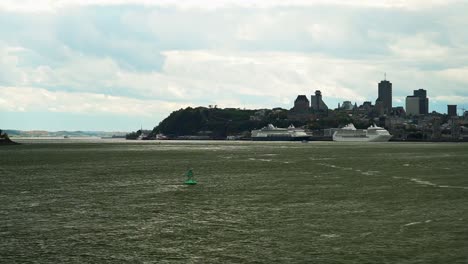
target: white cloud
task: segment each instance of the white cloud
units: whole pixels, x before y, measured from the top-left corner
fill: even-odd
[[[468,66],[465,67],[448,69],[438,72],[438,75],[447,80],[447,81],[451,81],[455,80],[459,82],[463,83],[466,85],[468,85]]]
[[[14,112],[59,112],[72,113],[101,114],[106,113],[133,116],[153,116],[161,114],[166,114],[178,109],[188,106],[188,104],[174,103],[166,101],[156,100],[142,100],[131,98],[94,93],[74,93],[59,91],[49,91],[45,89],[32,87],[10,87],[0,86],[0,94],[2,94],[2,98],[0,98],[0,110]]]
[[[317,89],[326,90],[326,96],[337,98],[353,98],[361,100],[365,99],[355,90],[341,82],[347,77],[351,77],[359,69],[364,75],[373,69],[356,62],[346,62],[342,60],[328,58],[318,55],[274,52],[258,52],[254,53],[242,52],[212,51],[171,51],[164,53],[167,58],[164,70],[165,74],[186,80],[197,81],[212,88],[220,88],[214,91],[219,97],[223,93],[271,97],[281,97],[285,95],[292,98],[298,94],[311,94]],[[344,70],[349,66],[354,67],[356,70]]]
[[[25,49],[21,47],[10,46],[12,47],[6,47],[2,48],[0,45],[0,82],[9,83],[15,81],[20,81],[23,77],[22,71],[18,68],[19,58],[18,52],[20,52]]]
[[[413,36],[406,36],[398,37],[389,47],[395,56],[400,58],[418,61],[436,61],[445,60],[448,55],[450,51],[449,48],[442,46],[437,44],[431,40],[431,36],[427,34],[418,34]]]
[[[445,102],[450,102],[450,104],[456,104],[467,105],[468,101],[468,96],[447,95],[446,95],[441,95],[437,96],[431,97],[431,101],[432,100],[437,103],[438,102],[442,102],[447,103]]]
[[[310,34],[313,40],[321,44],[327,44],[346,41],[350,38],[350,34],[352,34],[352,31],[346,23],[338,19],[333,23],[315,23],[309,26],[307,30]]]

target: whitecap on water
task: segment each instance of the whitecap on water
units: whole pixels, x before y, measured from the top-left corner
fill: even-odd
[[[249,158],[249,160],[254,161],[259,161],[270,162],[273,160],[269,159],[263,159]]]
[[[429,186],[441,188],[447,188],[460,189],[464,189],[468,190],[468,187],[462,186],[457,186],[443,185],[439,185],[435,183],[425,180],[421,180],[416,178],[412,178],[410,179],[406,179],[420,185],[427,186]],[[406,178],[393,176],[392,178],[397,179],[404,179]]]
[[[340,237],[340,235],[334,234],[321,234],[320,237],[331,238],[335,238]]]
[[[423,221],[417,221],[408,223],[403,225],[403,227],[411,226],[420,224],[429,223],[433,221],[431,220],[427,220]]]
[[[332,168],[339,169],[347,171],[354,171],[359,173],[363,175],[370,176],[372,176],[380,173],[380,171],[374,171],[370,170],[368,171],[364,171],[360,169],[355,169],[351,167],[343,167],[332,164],[323,163],[319,163],[319,165],[320,165]]]
[[[423,222],[411,222],[403,225],[404,226],[410,226],[420,224]]]
[[[415,178],[411,178],[410,180],[414,182],[422,185],[437,186],[437,185],[431,182],[417,179]]]
[[[379,173],[379,171],[364,171],[366,172],[361,172],[362,175],[371,176],[375,175]]]

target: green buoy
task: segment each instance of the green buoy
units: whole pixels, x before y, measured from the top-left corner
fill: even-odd
[[[194,174],[192,170],[193,169],[189,169],[186,173],[187,180],[184,183],[184,184],[189,185],[196,185],[197,183],[193,178]]]

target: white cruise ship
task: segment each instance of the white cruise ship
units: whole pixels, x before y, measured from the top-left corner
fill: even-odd
[[[292,125],[287,128],[278,128],[271,124],[261,129],[251,131],[251,136],[252,140],[257,141],[298,141],[307,140],[311,137],[305,131],[304,129],[300,129],[296,128]]]
[[[389,141],[392,136],[386,129],[373,125],[366,129],[356,129],[353,124],[348,124],[343,128],[339,129],[333,133],[333,141],[348,141],[371,142],[384,142]]]

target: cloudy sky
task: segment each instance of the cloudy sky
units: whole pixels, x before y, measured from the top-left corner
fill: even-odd
[[[427,89],[430,100],[430,111],[446,112],[446,103],[468,106],[468,1],[444,0],[397,0],[393,1],[363,0],[185,0],[133,0],[0,0],[0,129],[85,130],[130,131],[143,127],[150,130],[172,111],[188,106],[207,106],[253,108],[291,107],[298,93],[309,95],[320,89],[326,103],[332,108],[344,100],[360,103],[367,100],[375,102],[378,82],[385,77],[393,83],[393,104],[403,106],[405,96],[420,88]]]

